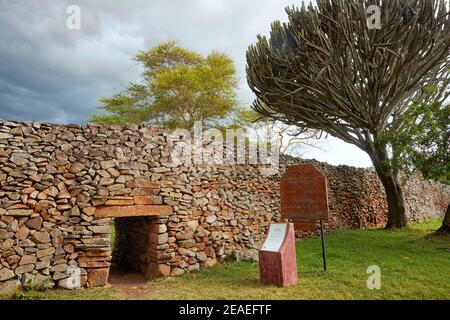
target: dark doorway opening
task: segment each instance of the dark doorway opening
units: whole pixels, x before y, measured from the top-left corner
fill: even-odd
[[[112,272],[127,273],[140,273],[145,275],[149,262],[150,236],[151,219],[148,217],[122,217],[114,219],[115,236],[113,249],[111,270]]]

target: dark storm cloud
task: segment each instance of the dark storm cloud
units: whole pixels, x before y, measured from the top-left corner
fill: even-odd
[[[296,1],[278,0],[221,0],[125,1],[58,1],[54,0],[26,1],[0,0],[0,118],[16,120],[37,120],[61,123],[84,123],[97,109],[99,97],[109,96],[139,76],[139,68],[131,59],[138,50],[149,49],[161,41],[176,40],[185,47],[206,54],[213,50],[226,51],[235,61],[239,71],[240,85],[239,96],[243,104],[249,104],[253,98],[245,83],[245,49],[254,42],[258,33],[267,33],[271,21],[285,18],[284,7]],[[81,30],[66,29],[67,7],[73,4],[81,7]]]

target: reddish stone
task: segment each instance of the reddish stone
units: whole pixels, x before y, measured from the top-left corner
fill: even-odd
[[[14,218],[15,217],[9,216],[0,216],[0,221],[8,225],[13,222]]]
[[[260,277],[261,283],[276,285],[282,287],[291,285],[297,283],[297,272],[296,255],[295,244],[294,225],[290,222],[286,227],[286,232],[280,248],[276,251],[267,251],[259,250],[259,259]]]
[[[136,205],[134,206],[106,206],[98,207],[95,213],[95,217],[124,217],[147,216],[167,216],[172,214],[172,207],[165,205]]]
[[[159,271],[160,275],[165,276],[170,276],[171,271],[171,267],[165,264],[159,264]]]
[[[106,261],[81,261],[81,259],[80,258],[79,265],[80,267],[85,268],[99,268],[110,267],[111,263]]]
[[[157,190],[156,189],[146,188],[134,188],[130,195],[133,196],[146,196],[155,195],[157,194]]]
[[[50,217],[52,215],[47,211],[49,210],[44,210],[40,213],[42,217],[46,222]]]
[[[134,201],[136,205],[141,205],[158,204],[162,204],[162,197],[158,196],[150,195],[152,196],[136,196],[134,197]]]
[[[105,205],[108,206],[125,206],[134,205],[135,203],[134,199],[132,198],[128,199],[112,199],[106,200]]]
[[[135,181],[137,186],[143,188],[158,189],[160,188],[160,184],[153,182],[150,181],[145,179],[136,179]]]
[[[96,269],[90,269],[88,272],[88,278],[87,280],[89,284],[89,287],[99,287],[107,285],[108,278],[109,274],[109,268],[100,268]]]
[[[328,220],[329,214],[327,188],[327,182],[325,177],[312,164],[302,164],[289,167],[281,179],[280,185],[281,207],[281,214],[283,218],[287,218],[297,222],[314,222],[320,220]]]
[[[171,272],[171,267],[165,264],[159,264],[155,262],[150,262],[147,267],[145,273],[145,274],[148,279],[152,279],[161,276],[169,276]]]
[[[43,222],[43,218],[41,217],[37,217],[35,218],[29,219],[26,224],[30,229],[36,230],[40,230]]]

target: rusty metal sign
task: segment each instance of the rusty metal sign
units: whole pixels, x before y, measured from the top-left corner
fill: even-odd
[[[328,220],[329,216],[327,184],[326,177],[314,166],[310,164],[302,164],[288,167],[280,182],[281,204],[281,214],[283,218],[288,218],[297,223],[304,222],[314,222]]]

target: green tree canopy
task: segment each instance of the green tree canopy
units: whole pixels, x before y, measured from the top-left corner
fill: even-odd
[[[401,130],[396,135],[389,132],[385,133],[386,144],[392,145],[393,161],[393,166],[409,174],[419,170],[425,178],[432,179],[439,182],[450,185],[450,101],[446,100],[450,97],[450,79],[448,79],[437,86],[432,86],[425,89],[426,94],[432,98],[430,102],[416,101],[411,106],[405,113]],[[440,232],[450,233],[450,204],[448,204],[443,224],[439,231]]]
[[[195,52],[181,47],[175,42],[163,43],[148,51],[139,52],[134,59],[143,66],[142,79],[138,82],[130,82],[124,91],[117,93],[113,97],[99,99],[102,104],[100,108],[106,110],[109,114],[92,116],[91,121],[102,124],[147,123],[167,128],[182,128],[191,129],[195,121],[199,121],[206,127],[222,123],[237,107],[236,90],[237,86],[236,71],[233,61],[225,53],[213,52],[205,57]]]

